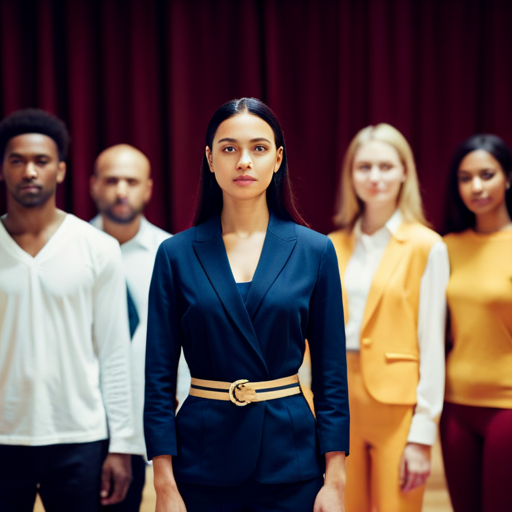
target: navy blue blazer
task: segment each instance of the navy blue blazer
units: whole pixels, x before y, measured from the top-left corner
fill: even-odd
[[[262,252],[245,305],[232,275],[223,240],[220,218],[216,217],[163,242],[157,254],[152,280],[149,300],[144,421],[148,458],[166,454],[173,455],[173,469],[177,479],[186,482],[210,485],[235,485],[251,477],[263,483],[281,483],[302,481],[322,474],[325,467],[324,452],[349,450],[349,418],[343,309],[337,257],[331,241],[325,236],[271,214]],[[316,421],[302,394],[238,407],[234,403],[189,396],[175,418],[175,395],[177,367],[182,346],[192,376],[201,379],[232,382],[242,378],[257,382],[287,377],[296,374],[303,361],[306,338],[309,342],[312,362],[312,385],[316,415]],[[265,340],[265,355],[260,343]]]

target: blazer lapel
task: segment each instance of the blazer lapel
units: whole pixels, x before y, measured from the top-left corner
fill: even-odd
[[[403,245],[406,240],[404,226],[403,222],[395,234],[391,235],[391,239],[382,257],[382,259],[375,273],[368,297],[361,328],[361,333],[371,318],[383,294],[386,286],[393,274],[404,254]]]
[[[349,261],[354,251],[355,243],[355,239],[353,231],[347,233],[343,232],[341,235],[344,239],[342,243],[338,244],[333,237],[333,243],[335,244],[340,272],[343,277],[345,272]]]
[[[345,273],[349,261],[354,251],[355,243],[355,238],[353,230],[339,230],[329,235],[335,248],[337,256],[341,282],[342,282],[342,295],[345,325],[348,325],[349,316],[348,299],[344,284]]]
[[[222,229],[219,217],[215,217],[197,227],[197,234],[194,249],[201,265],[224,307],[225,313],[229,315],[263,363],[266,372],[269,373],[250,318],[233,277],[222,238]]]
[[[271,213],[263,248],[247,299],[246,304],[247,311],[251,319],[254,319],[256,313],[261,302],[272,285],[275,281],[286,264],[296,244],[297,238],[295,231],[295,226],[292,222],[282,220]]]

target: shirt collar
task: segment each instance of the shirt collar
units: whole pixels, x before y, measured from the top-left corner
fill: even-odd
[[[401,211],[397,209],[386,223],[385,225],[392,235],[395,235],[403,221],[403,217]]]
[[[150,250],[152,246],[151,235],[149,227],[149,221],[141,214],[139,229],[136,235],[131,239],[123,244],[121,246],[135,245],[139,245],[144,248]],[[103,219],[100,213],[90,221],[93,226],[103,231]]]
[[[135,237],[128,241],[127,244],[131,243],[138,244],[149,251],[152,247],[152,242],[150,228],[149,229],[150,224],[145,217],[141,214],[140,220],[140,224],[138,232]]]
[[[403,221],[403,216],[398,208],[387,221],[382,229],[387,229],[391,235],[395,236],[399,228]],[[353,232],[356,239],[360,239],[362,234],[361,227],[361,217],[359,217],[356,222],[354,226]]]

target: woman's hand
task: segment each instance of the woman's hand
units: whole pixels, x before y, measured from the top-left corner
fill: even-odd
[[[431,468],[431,446],[415,443],[407,443],[400,464],[400,484],[403,492],[407,492],[425,484],[426,480],[430,474]]]
[[[156,505],[155,512],[186,512],[186,508],[183,500],[178,490],[176,482],[173,474],[172,463],[172,456],[168,455],[157,456],[153,458],[154,478],[154,485],[156,493]]]
[[[186,512],[186,508],[183,500],[176,486],[167,489],[163,492],[157,492],[156,505],[155,512]]]
[[[345,512],[344,499],[344,486],[342,490],[328,485],[324,485],[317,495],[314,505],[313,512]]]
[[[325,481],[324,485],[317,495],[314,506],[313,512],[345,512],[344,498],[346,477],[345,472],[345,452],[330,452],[325,454],[326,460],[326,468]]]

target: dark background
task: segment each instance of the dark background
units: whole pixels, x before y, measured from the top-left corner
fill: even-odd
[[[493,132],[512,144],[512,1],[505,0],[33,0],[0,0],[0,116],[30,105],[48,110],[63,118],[71,129],[72,145],[67,179],[59,191],[59,206],[87,220],[95,214],[88,183],[94,158],[105,147],[125,141],[141,149],[151,159],[155,184],[154,197],[146,212],[149,220],[174,233],[190,227],[207,123],[214,110],[227,100],[244,96],[258,96],[274,109],[284,127],[292,177],[303,212],[315,230],[330,231],[341,160],[349,141],[362,126],[388,121],[404,133],[415,151],[427,216],[439,230],[443,225],[447,167],[455,144],[476,132]],[[4,186],[0,189],[0,214],[6,210]]]

